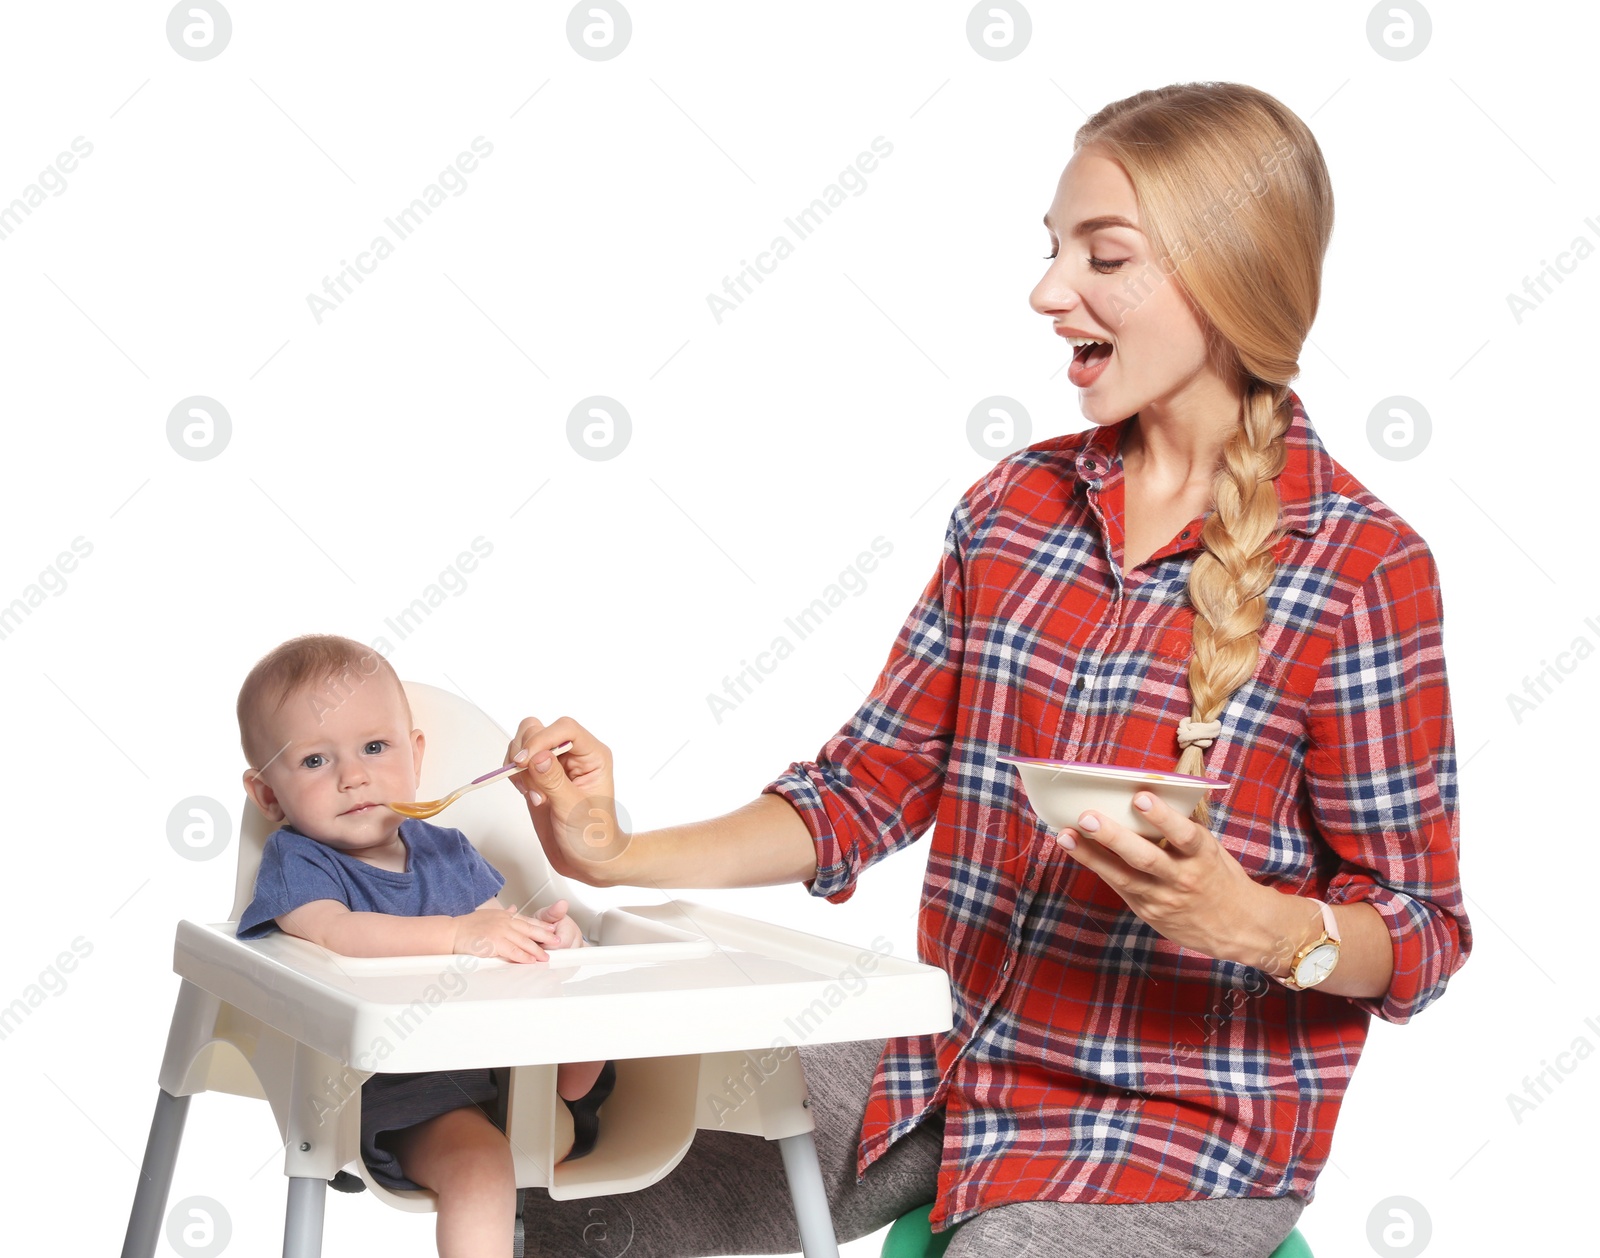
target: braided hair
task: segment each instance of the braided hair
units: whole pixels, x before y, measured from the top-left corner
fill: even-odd
[[[1334,222],[1331,183],[1316,139],[1294,113],[1266,92],[1241,84],[1204,82],[1167,86],[1110,103],[1085,122],[1075,135],[1074,150],[1090,146],[1122,167],[1135,191],[1142,227],[1165,274],[1173,278],[1205,326],[1209,356],[1220,374],[1241,384],[1241,415],[1223,449],[1187,591],[1195,615],[1187,673],[1192,709],[1185,726],[1215,723],[1231,697],[1255,672],[1281,525],[1275,479],[1286,465],[1285,435],[1291,423],[1290,383],[1299,373],[1298,358],[1318,307],[1322,264]],[[1186,730],[1175,771],[1203,777],[1209,739]],[[1204,826],[1210,813],[1203,798],[1193,817]]]

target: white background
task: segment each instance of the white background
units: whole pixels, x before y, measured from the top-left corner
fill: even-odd
[[[612,61],[586,61],[566,41],[567,4],[336,5],[235,2],[229,47],[199,63],[168,46],[163,4],[6,5],[0,51],[0,206],[19,195],[80,135],[94,151],[1,242],[5,472],[0,604],[21,596],[77,537],[93,552],[0,643],[13,821],[0,1003],[23,997],[75,938],[93,950],[3,1041],[16,1217],[48,1230],[33,1251],[111,1252],[121,1241],[177,983],[169,964],[177,919],[218,920],[231,902],[235,846],[210,862],[183,859],[167,841],[168,812],[194,794],[242,808],[234,699],[248,667],[276,642],[308,630],[387,640],[401,676],[459,689],[504,724],[571,713],[615,748],[622,801],[642,828],[712,815],[741,804],[850,717],[935,563],[950,507],[991,462],[965,438],[972,405],[1000,393],[1027,407],[1034,440],[1083,427],[1060,341],[1025,303],[1049,246],[1040,220],[1085,114],[1140,89],[1195,79],[1238,80],[1271,91],[1311,124],[1330,166],[1338,209],[1321,310],[1295,385],[1330,452],[1426,537],[1441,567],[1461,781],[1463,871],[1477,946],[1445,997],[1407,1027],[1375,1023],[1303,1230],[1320,1256],[1418,1252],[1368,1241],[1368,1216],[1392,1195],[1422,1205],[1439,1255],[1541,1252],[1586,1216],[1600,1061],[1558,1054],[1600,1041],[1600,994],[1593,978],[1592,706],[1600,663],[1573,655],[1554,693],[1518,716],[1507,697],[1579,639],[1600,645],[1600,607],[1584,525],[1593,503],[1592,409],[1576,366],[1592,352],[1600,261],[1585,259],[1520,323],[1506,298],[1579,236],[1600,242],[1591,87],[1595,17],[1566,5],[1434,5],[1432,40],[1419,57],[1394,62],[1369,45],[1365,4],[1033,4],[1030,44],[1007,62],[982,59],[966,41],[966,3],[633,4],[631,43]],[[171,1199],[206,1194],[226,1206],[239,1254],[277,1253],[284,1192],[273,1127],[258,1104],[208,1094],[194,1102]],[[910,957],[921,846],[876,869],[843,908],[782,888],[701,897],[862,944],[883,931]],[[494,149],[453,196],[319,324],[306,300],[479,135]],[[705,300],[880,135],[894,152],[720,325]],[[894,550],[854,596],[719,723],[706,701],[879,536]],[[332,1196],[326,1252],[433,1253],[431,1220]],[[580,458],[565,435],[573,404],[600,393],[627,407],[632,441],[611,461]],[[191,394],[215,398],[232,417],[228,445],[208,461],[182,458],[166,440],[168,411]],[[1391,394],[1416,398],[1433,418],[1430,443],[1405,461],[1368,443],[1368,412]],[[407,638],[384,628],[479,536],[493,554]],[[1518,1123],[1506,1098],[1544,1068],[1557,1087]]]

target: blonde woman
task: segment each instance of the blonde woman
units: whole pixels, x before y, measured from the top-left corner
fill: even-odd
[[[1438,997],[1471,948],[1459,881],[1456,765],[1436,568],[1424,540],[1328,455],[1290,384],[1317,308],[1333,198],[1320,150],[1304,123],[1273,97],[1244,85],[1201,83],[1145,92],[1107,106],[1082,127],[1046,217],[1051,258],[1031,305],[1077,345],[1069,374],[1091,427],[1011,454],[968,490],[952,514],[942,557],[865,704],[811,762],[796,763],[743,809],[708,822],[623,836],[596,862],[581,832],[592,806],[613,796],[611,752],[575,720],[524,721],[510,750],[530,766],[519,778],[552,863],[595,885],[742,886],[802,881],[812,894],[843,901],[865,868],[932,829],[919,926],[921,958],[949,971],[956,1006],[953,1031],[878,1044],[802,1047],[839,1238],[854,1239],[931,1200],[936,1231],[960,1225],[947,1255],[1269,1254],[1290,1232],[1327,1160],[1336,1117],[1373,1016],[1401,1024]],[[754,1138],[704,1132],[674,1175],[627,1200],[637,1256],[791,1252],[799,1247],[776,1150]],[[1000,754],[1204,773],[1229,784],[1191,819],[1141,795],[1163,845],[1090,813],[1059,835],[1038,822]],[[584,1211],[532,1193],[530,1234],[581,1239]],[[564,768],[548,749],[571,738]]]

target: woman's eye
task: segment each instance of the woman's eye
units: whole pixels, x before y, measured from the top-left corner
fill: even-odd
[[[1100,274],[1108,274],[1115,271],[1125,264],[1127,260],[1111,260],[1099,259],[1092,256],[1085,260],[1090,267]],[[1053,261],[1059,256],[1056,250],[1044,256],[1046,260]]]

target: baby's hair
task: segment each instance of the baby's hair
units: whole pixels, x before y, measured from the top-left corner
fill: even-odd
[[[254,665],[241,688],[236,705],[242,749],[251,768],[261,770],[281,749],[263,745],[265,719],[281,710],[291,696],[303,693],[312,710],[319,715],[338,708],[356,688],[382,677],[400,694],[409,726],[412,714],[402,685],[392,666],[379,652],[350,639],[335,635],[311,634],[295,637],[277,646]]]
[[[1287,430],[1293,418],[1289,384],[1299,373],[1298,357],[1318,309],[1322,265],[1333,227],[1333,190],[1320,149],[1305,123],[1273,96],[1243,84],[1205,82],[1167,86],[1110,103],[1081,126],[1073,149],[1092,146],[1122,167],[1135,191],[1142,228],[1165,274],[1171,276],[1204,325],[1210,357],[1221,375],[1241,382],[1242,419],[1224,447],[1211,494],[1216,509],[1206,519],[1187,588],[1194,615],[1188,678],[1194,723],[1215,722],[1234,692],[1255,674],[1280,525],[1280,502],[1273,482],[1285,466]],[[1204,775],[1204,748],[1191,742],[1177,757],[1176,772]],[[1209,811],[1203,799],[1194,818],[1205,825]]]

